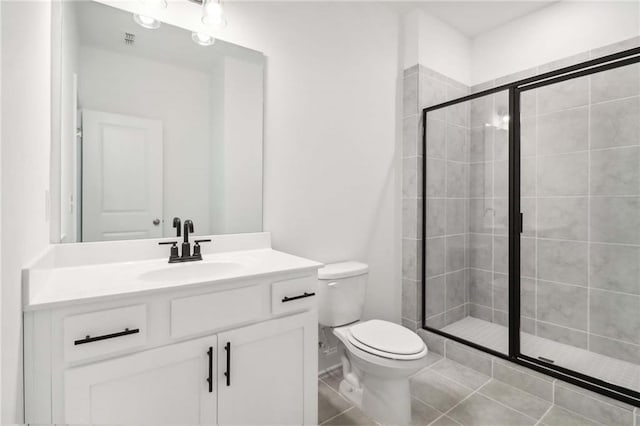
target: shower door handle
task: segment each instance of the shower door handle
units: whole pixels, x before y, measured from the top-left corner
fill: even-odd
[[[523,222],[524,224],[523,218],[523,214],[524,213],[520,212],[520,233],[523,233],[524,226]]]

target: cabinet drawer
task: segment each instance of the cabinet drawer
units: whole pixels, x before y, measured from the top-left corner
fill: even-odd
[[[100,356],[144,345],[147,337],[146,322],[146,305],[142,304],[132,306],[71,316],[64,319],[63,323],[64,335],[64,347],[65,361],[71,362],[93,357]]]
[[[316,306],[317,300],[316,294],[317,290],[317,278],[309,276],[304,278],[292,279],[276,282],[272,284],[272,310],[273,314],[279,314],[292,311],[298,311],[312,308]]]
[[[269,288],[265,284],[243,288],[175,299],[171,301],[171,337],[176,338],[210,331],[263,318],[269,314]]]

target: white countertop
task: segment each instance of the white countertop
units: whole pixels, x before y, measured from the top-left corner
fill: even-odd
[[[321,267],[320,263],[267,248],[256,249],[204,254],[202,261],[168,264],[167,257],[130,262],[118,262],[61,267],[42,270],[36,269],[26,270],[24,289],[23,310],[29,311],[80,303],[103,300],[144,293],[183,288],[190,286],[219,284],[268,276],[280,273],[314,271]]]

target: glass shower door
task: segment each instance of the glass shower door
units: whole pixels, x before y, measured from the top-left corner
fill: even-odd
[[[427,328],[439,331],[501,354],[507,354],[509,342],[508,239],[508,161],[509,157],[508,118],[508,91],[499,91],[482,96],[427,110],[425,124],[426,129],[424,210],[425,214],[424,322]]]
[[[523,226],[520,241],[520,294],[520,351],[522,355],[640,392],[640,66],[638,62],[528,89],[523,86],[520,99],[520,183]]]

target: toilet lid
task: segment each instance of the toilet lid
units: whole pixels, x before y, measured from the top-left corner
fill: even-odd
[[[413,355],[418,354],[424,351],[425,345],[421,338],[415,333],[408,329],[399,325],[387,321],[377,320],[371,320],[355,325],[349,329],[353,344],[360,343],[376,350],[390,354],[403,355]]]

